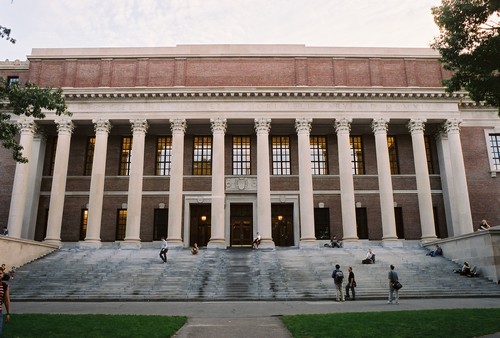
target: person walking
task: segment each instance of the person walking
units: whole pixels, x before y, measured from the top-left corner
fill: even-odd
[[[390,270],[388,274],[389,287],[389,291],[388,304],[392,304],[393,300],[397,305],[399,302],[399,290],[395,288],[394,287],[394,283],[398,281],[398,275],[396,271],[394,271],[394,265],[390,264]]]
[[[5,312],[5,321],[6,323],[10,321],[10,302],[9,287],[8,283],[4,282],[3,279],[4,271],[0,269],[0,280],[2,280],[0,288],[0,336],[2,336],[3,328],[3,324],[4,320],[3,315]]]
[[[336,290],[336,300],[337,302],[341,301],[343,302],[345,301],[343,285],[344,274],[343,273],[341,269],[340,271],[340,265],[336,263],[335,268],[335,269],[332,273],[332,277],[334,280],[334,282]]]
[[[349,290],[351,290],[352,295],[352,299],[354,302],[355,298],[355,289],[356,285],[355,276],[354,274],[351,266],[349,266],[348,271],[349,272],[348,277],[347,283],[345,289],[345,294],[347,299],[350,299],[350,295]]]
[[[161,246],[159,255],[163,262],[164,263],[168,262],[167,261],[168,244],[165,238],[163,237],[160,239],[162,240],[162,244]]]

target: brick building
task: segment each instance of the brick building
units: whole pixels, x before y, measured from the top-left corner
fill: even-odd
[[[500,224],[500,180],[500,120],[496,109],[473,104],[465,93],[445,94],[441,81],[449,75],[440,64],[436,51],[425,49],[307,47],[300,45],[184,45],[162,48],[34,49],[26,62],[0,62],[0,75],[10,81],[32,81],[41,86],[63,87],[71,117],[59,117],[49,112],[44,120],[17,119],[22,128],[20,139],[30,163],[16,164],[7,150],[0,149],[0,217],[9,227],[10,236],[55,243],[80,241],[81,245],[98,246],[105,241],[133,247],[167,236],[171,246],[189,246],[195,243],[214,248],[249,246],[257,231],[261,234],[263,247],[288,246],[317,246],[334,235],[348,242],[371,240],[398,246],[404,240],[429,240],[464,234],[476,230],[481,219],[487,218],[492,225]]]

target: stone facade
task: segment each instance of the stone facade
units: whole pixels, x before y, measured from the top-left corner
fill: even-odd
[[[257,231],[263,236],[263,246],[316,246],[335,234],[349,244],[366,238],[397,246],[403,239],[427,241],[472,232],[481,219],[486,218],[493,225],[500,224],[498,166],[494,166],[495,151],[489,141],[500,133],[500,120],[495,109],[472,104],[465,93],[446,94],[440,83],[450,74],[442,69],[435,51],[425,49],[325,48],[300,46],[218,45],[212,46],[180,46],[168,48],[34,49],[27,62],[0,62],[0,77],[17,76],[43,86],[62,87],[72,116],[63,121],[49,112],[44,120],[34,122],[41,137],[20,136],[20,141],[31,146],[30,166],[22,169],[12,161],[8,151],[0,149],[0,200],[0,218],[8,220],[10,232],[16,237],[57,243],[79,241],[83,244],[117,241],[133,247],[165,235],[174,246],[188,246],[196,242],[212,247],[249,246]],[[159,137],[172,138],[170,175],[156,173]],[[207,160],[212,171],[205,175],[197,173],[195,141],[201,138],[211,139]],[[248,137],[246,164],[250,170],[243,175],[234,173],[236,153],[233,137]],[[129,175],[120,174],[123,137],[133,137]],[[361,139],[362,172],[353,172],[353,136]],[[127,212],[122,236],[118,235],[120,209]],[[320,172],[311,167],[311,154],[321,157]],[[93,158],[87,155],[90,137],[96,140]],[[290,161],[272,163],[282,151]],[[276,149],[275,137],[286,141],[287,146]],[[326,141],[318,149],[316,138]],[[276,171],[285,164],[290,171]],[[110,126],[98,130],[99,122]],[[396,142],[390,150],[389,137]],[[87,232],[81,231],[86,219]]]

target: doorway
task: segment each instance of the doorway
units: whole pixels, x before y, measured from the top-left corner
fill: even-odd
[[[231,228],[230,235],[230,247],[251,247],[253,238],[253,204],[247,204],[231,203],[230,208],[230,224]]]
[[[207,246],[211,236],[211,204],[190,204],[190,246],[193,246],[196,242],[199,247]]]
[[[294,246],[293,223],[293,204],[272,204],[272,236],[275,246]]]

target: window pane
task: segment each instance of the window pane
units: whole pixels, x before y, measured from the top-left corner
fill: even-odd
[[[212,149],[212,136],[207,136],[199,137],[194,137],[193,162],[193,175],[211,175],[211,165],[212,155],[211,157]]]
[[[492,153],[492,161],[494,170],[500,170],[500,134],[490,134],[490,146]]]
[[[429,174],[434,174],[433,166],[432,162],[432,158],[430,141],[430,137],[426,135],[425,137],[424,135],[425,148],[427,161],[428,169]]]
[[[117,221],[116,236],[116,240],[124,240],[125,238],[126,228],[127,214],[127,210],[125,209],[118,209]]]
[[[85,162],[84,175],[89,176],[92,174],[93,157],[94,157],[95,144],[96,138],[94,137],[89,137],[87,141],[86,153]]]
[[[352,172],[355,175],[360,175],[365,174],[364,165],[363,147],[362,140],[362,136],[350,136],[350,148],[351,152]]]
[[[328,175],[327,168],[327,156],[326,141],[326,137],[322,136],[310,136],[310,146],[311,166],[313,175]]]
[[[166,176],[170,175],[171,164],[172,150],[172,137],[157,137],[157,145],[156,168],[156,175]]]
[[[233,136],[233,166],[232,175],[251,175],[251,151],[250,136]]]
[[[273,175],[291,175],[290,154],[290,144],[288,136],[272,136],[272,147],[273,169]]]
[[[123,137],[122,140],[120,159],[119,170],[119,175],[124,176],[128,176],[130,173],[130,164],[132,145],[132,137]]]
[[[396,137],[392,136],[387,136],[388,149],[389,153],[389,157],[391,173],[392,175],[399,174],[399,170],[398,155],[397,150]]]

